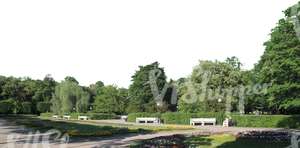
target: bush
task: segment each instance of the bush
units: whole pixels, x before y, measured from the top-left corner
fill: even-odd
[[[163,123],[170,124],[190,124],[190,118],[216,118],[217,120],[217,124],[222,124],[222,123],[225,118],[225,117],[224,113],[211,112],[205,113],[191,113],[173,112],[168,112],[170,113],[166,113],[162,114],[161,119],[165,122]]]
[[[155,113],[133,113],[128,115],[128,121],[131,122],[135,122],[136,118],[139,117],[157,117],[161,119],[164,123],[169,124],[183,124],[187,125],[190,124],[190,118],[216,118],[217,120],[217,124],[222,124],[222,123],[225,118],[225,117],[224,113],[213,113],[215,112],[209,113],[191,113],[173,112],[169,112],[165,113],[161,113],[163,114]]]
[[[236,126],[243,127],[268,127],[272,128],[276,127],[285,128],[300,128],[300,115],[233,115],[232,118]]]
[[[42,113],[41,112],[40,117],[49,118],[53,116],[55,114],[51,113]]]
[[[115,114],[110,113],[112,114],[106,113],[87,113],[87,116],[91,117],[90,118],[90,119],[95,120],[99,120],[112,119],[116,119],[121,118]]]
[[[137,117],[156,117],[160,118],[161,116],[161,114],[159,113],[151,113],[141,112],[139,113],[132,113],[128,115],[128,121],[131,122],[135,122]]]
[[[24,102],[22,103],[21,104],[21,113],[26,114],[31,114],[32,112],[31,113],[32,104],[29,102]]]
[[[15,107],[15,101],[13,99],[10,99],[6,100],[0,101],[0,114],[10,114],[14,113]]]
[[[37,105],[37,111],[41,113],[49,112],[50,111],[51,103],[49,102],[38,102]]]

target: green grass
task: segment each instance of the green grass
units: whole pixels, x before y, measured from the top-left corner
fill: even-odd
[[[91,136],[95,137],[110,136],[123,134],[136,133],[148,133],[152,132],[151,130],[141,129],[131,129],[124,127],[103,126],[99,125],[93,125],[76,123],[60,121],[56,121],[43,119],[38,118],[34,116],[17,116],[15,117],[7,117],[6,119],[18,125],[23,125],[35,131],[38,130],[41,132],[45,132],[51,129],[56,129],[64,133],[68,133],[71,137],[78,137]]]
[[[130,133],[141,134],[152,133],[161,131],[182,130],[194,129],[190,126],[172,125],[152,126],[142,125],[128,124],[106,123],[102,123],[98,121],[94,120],[83,121],[75,120],[61,121],[63,120],[51,120],[46,118],[42,118],[35,116],[11,116],[5,118],[19,125],[23,125],[34,130],[38,130],[41,132],[45,132],[51,129],[56,129],[64,133],[68,133],[70,136],[75,137],[93,136],[94,137],[111,136],[123,134],[132,134]]]

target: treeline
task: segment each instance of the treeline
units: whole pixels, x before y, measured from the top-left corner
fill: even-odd
[[[271,33],[271,38],[264,44],[266,48],[264,53],[259,61],[252,70],[242,70],[242,63],[235,57],[228,58],[224,61],[201,61],[196,65],[191,74],[187,77],[176,80],[168,80],[163,68],[156,62],[144,66],[140,66],[132,77],[132,82],[128,89],[110,85],[105,85],[100,81],[87,87],[85,86],[80,86],[76,79],[72,77],[67,77],[61,82],[56,82],[49,74],[42,80],[33,80],[29,78],[17,78],[0,76],[0,113],[14,113],[18,114],[29,113],[36,114],[44,112],[53,112],[59,114],[65,114],[75,112],[85,113],[88,112],[124,114],[138,112],[175,112],[175,111],[192,113],[205,112],[225,112],[225,111],[246,113],[263,112],[270,114],[300,114],[300,44],[299,37],[294,19],[299,19],[299,17],[294,17],[300,9],[298,4],[285,11],[285,18],[281,19]]]
[[[28,78],[20,78],[0,76],[0,113],[9,114],[37,114],[47,112],[51,112],[59,114],[65,114],[75,112],[79,112],[84,113],[89,112],[113,113],[120,114],[125,113],[124,107],[128,94],[126,89],[110,85],[104,86],[103,82],[99,81],[87,87],[79,85],[78,81],[73,77],[68,76],[61,82],[57,82],[48,74],[43,80],[35,80]]]

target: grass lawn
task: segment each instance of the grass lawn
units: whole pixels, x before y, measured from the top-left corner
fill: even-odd
[[[191,127],[187,126],[165,125],[167,126],[149,126],[143,125],[137,126],[129,124],[118,124],[100,123],[93,121],[80,121],[76,120],[64,121],[51,120],[34,116],[13,116],[11,117],[6,117],[6,119],[16,123],[18,125],[23,125],[33,130],[38,130],[41,132],[45,132],[51,129],[55,129],[59,130],[64,133],[68,133],[71,137],[75,137],[94,136],[92,137],[110,136],[124,134],[136,133],[143,134],[156,132],[161,131],[176,130],[191,129]]]
[[[83,124],[68,122],[60,121],[56,121],[44,119],[41,119],[35,116],[17,116],[15,117],[7,117],[6,119],[10,121],[15,123],[17,125],[22,125],[35,131],[38,130],[41,132],[45,132],[51,129],[56,129],[64,133],[68,133],[71,137],[78,137],[91,136],[96,137],[107,136],[111,136],[120,134],[139,133],[147,133],[152,132],[151,130],[141,129],[131,129],[124,127],[115,127],[109,126],[93,125]]]

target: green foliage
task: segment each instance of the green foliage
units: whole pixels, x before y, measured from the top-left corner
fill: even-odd
[[[101,93],[99,94],[95,97],[94,108],[94,112],[103,113],[110,113],[123,114],[125,113],[125,109],[127,102],[127,90],[125,89],[118,89],[117,87],[109,85],[110,86],[103,86],[101,89]]]
[[[132,113],[128,115],[128,121],[131,122],[135,122],[136,118],[141,117],[156,117],[161,119],[164,123],[169,124],[178,124],[189,125],[190,123],[190,118],[216,118],[217,120],[217,124],[222,124],[225,117],[224,113],[216,113],[210,112],[204,113],[186,113],[176,112],[158,113],[148,113],[142,112],[144,113]]]
[[[38,102],[37,105],[37,111],[41,113],[51,112],[50,111],[51,103],[49,102]]]
[[[9,100],[4,100],[0,101],[0,114],[10,114],[14,113],[15,109],[15,101],[12,99],[7,99]]]
[[[200,61],[199,65],[194,68],[192,73],[190,77],[185,80],[184,79],[184,83],[180,83],[179,88],[179,93],[181,97],[179,100],[179,104],[178,107],[179,111],[192,113],[203,112],[224,112],[225,110],[226,96],[229,96],[227,91],[242,84],[243,84],[241,77],[242,73],[241,74],[240,68],[241,64],[236,57],[231,57],[233,58],[229,58],[224,62],[214,61],[216,62],[208,61]],[[233,106],[237,103],[238,98],[232,95],[231,102]],[[221,99],[221,102],[218,100]]]
[[[48,112],[46,113],[42,113],[41,112],[40,117],[46,118],[50,118],[55,114]]]
[[[257,83],[272,83],[272,86],[268,89],[268,93],[263,96],[256,96],[256,98],[266,99],[266,104],[267,108],[264,110],[270,111],[274,113],[295,114],[300,113],[300,107],[298,103],[300,98],[300,94],[297,92],[300,92],[300,42],[296,32],[294,27],[300,27],[294,25],[291,17],[295,15],[290,13],[292,13],[291,8],[285,11],[287,17],[283,19],[279,20],[277,26],[272,30],[271,35],[271,39],[265,43],[266,49],[261,59],[255,68],[256,80]],[[299,4],[292,7],[297,7],[295,10],[299,11]],[[300,19],[297,15],[296,19]]]
[[[88,92],[84,91],[82,87],[81,87],[76,83],[70,80],[68,80],[60,83],[55,89],[55,93],[51,101],[52,105],[52,111],[57,114],[67,114],[73,112],[87,112],[88,110],[90,97]]]
[[[22,113],[22,102],[30,102],[32,105],[30,114],[31,113],[37,113],[37,103],[43,101],[49,101],[54,91],[54,86],[55,88],[56,83],[50,75],[48,75],[43,79],[45,80],[33,80],[29,78],[22,78],[8,77],[0,76],[0,99],[13,98],[16,103],[17,104],[15,109],[16,113]]]
[[[30,102],[22,102],[21,105],[21,111],[19,111],[23,114],[31,114],[32,112],[32,103]]]
[[[278,127],[283,128],[300,128],[300,116],[298,115],[257,115],[259,116],[253,115],[233,115],[232,118],[236,126],[243,127],[265,127],[274,128]]]
[[[165,122],[163,123],[170,124],[190,124],[190,118],[216,118],[217,120],[217,124],[222,124],[225,118],[225,114],[220,112],[211,112],[193,113],[189,113],[173,112],[174,113],[171,112],[167,113],[162,114],[161,119]]]
[[[88,116],[93,120],[100,120],[115,119],[119,119],[119,116],[115,115],[117,114],[107,113],[87,113],[87,117]]]
[[[167,82],[166,81],[166,76],[163,68],[161,68],[160,69],[158,61],[149,65],[144,66],[140,66],[138,71],[132,76],[132,83],[129,88],[129,97],[130,101],[128,105],[127,111],[131,113],[136,112],[154,112],[158,111],[157,106],[152,93],[151,88],[149,81],[149,76],[151,71],[156,70],[160,71],[155,82],[156,82],[158,90],[161,91],[164,87]]]
[[[79,83],[74,77],[70,76],[66,76],[65,79],[65,81],[74,82],[72,83],[79,84]]]

